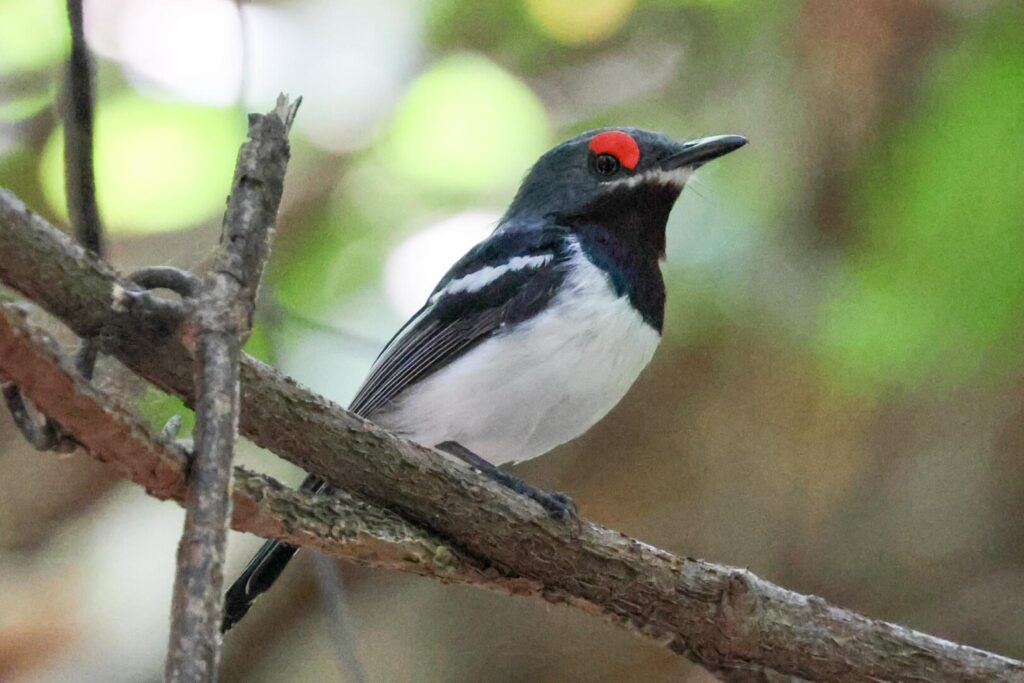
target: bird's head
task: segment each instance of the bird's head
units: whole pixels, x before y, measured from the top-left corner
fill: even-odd
[[[689,177],[695,169],[746,144],[746,138],[736,135],[725,135],[680,142],[659,133],[631,128],[607,128],[587,132],[560,144],[543,155],[527,174],[503,221],[539,219],[552,220],[571,228],[604,230],[616,233],[659,257],[663,256],[665,224],[669,213]]]

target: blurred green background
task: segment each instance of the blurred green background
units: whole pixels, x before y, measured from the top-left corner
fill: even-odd
[[[279,91],[303,96],[278,234],[250,351],[337,401],[348,401],[380,346],[455,258],[490,231],[527,167],[548,145],[600,125],[635,125],[682,137],[740,132],[752,145],[708,168],[687,188],[669,223],[667,334],[652,366],[614,413],[584,438],[518,469],[535,484],[571,492],[586,516],[681,554],[744,566],[784,586],[958,641],[1024,658],[1024,8],[1013,0],[762,1],[758,0],[411,0],[232,2],[225,0],[86,0],[87,39],[98,60],[96,180],[113,263],[124,270],[158,262],[191,267],[213,247],[247,110],[267,111]],[[710,677],[656,645],[566,608],[341,565],[345,616],[321,600],[308,555],[226,641],[224,681],[706,681]],[[180,509],[148,498],[80,453],[66,458],[32,453],[0,415],[0,681],[160,681]],[[0,0],[0,182],[56,223],[64,225],[59,92],[69,38],[60,0]],[[106,360],[101,380],[133,397],[156,424],[183,408],[172,399],[129,382]],[[244,444],[243,461],[290,480],[297,474],[274,457]],[[232,535],[229,574],[235,573],[259,541]]]

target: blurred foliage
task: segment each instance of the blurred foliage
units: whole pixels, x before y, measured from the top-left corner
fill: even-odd
[[[551,138],[546,114],[540,101],[524,83],[481,56],[457,55],[438,62],[411,84],[395,113],[391,137],[381,152],[390,166],[407,177],[430,188],[453,191],[479,191],[513,184],[547,147]]]
[[[0,0],[0,76],[9,76],[20,72],[37,70],[57,64],[63,59],[69,49],[70,41],[65,11],[65,3],[60,0]]]
[[[15,121],[25,119],[37,114],[51,106],[54,98],[51,92],[45,92],[34,93],[24,97],[13,98],[9,101],[0,103],[0,121]]]
[[[299,242],[290,246],[287,259],[281,259],[273,264],[268,275],[268,281],[281,304],[294,310],[304,310],[317,313],[346,295],[373,284],[374,277],[379,273],[382,259],[386,256],[388,244],[378,237],[356,207],[340,198],[327,203],[322,211],[307,218],[307,228]]]
[[[1024,309],[1024,198],[1021,155],[1024,151],[1024,57],[1019,30],[1024,21],[1020,6],[999,13],[965,37],[959,48],[938,60],[922,87],[920,113],[911,120],[881,132],[861,174],[858,213],[865,234],[861,246],[838,267],[823,311],[821,347],[833,364],[833,374],[845,387],[859,391],[886,385],[949,387],[980,377],[1002,376],[1009,368],[1021,368],[1021,314]]]
[[[585,3],[575,2],[571,0],[526,0],[525,4],[530,17],[544,33],[558,41],[570,44],[579,44],[599,41],[615,33],[629,17],[635,8],[637,0],[595,0]]]
[[[215,216],[222,208],[230,183],[240,136],[244,134],[243,120],[235,110],[156,101],[130,95],[105,100],[98,110],[95,126],[95,172],[100,212],[113,234],[137,234],[178,229]],[[53,210],[67,219],[65,210],[62,130],[58,129],[44,147],[40,164],[41,184]]]
[[[195,414],[179,398],[167,394],[149,386],[137,403],[142,414],[149,422],[152,429],[159,432],[173,416],[178,416],[181,420],[178,436],[184,438],[192,434],[195,426]]]

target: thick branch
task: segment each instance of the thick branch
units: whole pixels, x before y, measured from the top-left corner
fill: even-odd
[[[331,498],[289,489],[271,478],[236,467],[234,473],[232,525],[235,529],[319,550],[329,555],[368,566],[437,577],[447,581],[485,585],[497,584],[512,592],[523,592],[528,585],[488,572],[438,538],[409,524],[396,515],[343,493]],[[28,323],[16,306],[0,304],[0,376],[18,383],[42,411],[60,421],[93,457],[107,464],[121,476],[142,486],[153,497],[185,503],[188,454],[180,446],[154,435],[144,419],[113,397],[81,378],[59,352],[55,341]]]
[[[178,551],[166,676],[167,682],[186,683],[215,680],[220,651],[219,627],[223,608],[223,568],[231,500],[231,466],[236,439],[239,408],[239,366],[242,344],[250,332],[256,295],[274,231],[289,156],[288,123],[295,112],[282,95],[276,110],[265,116],[249,115],[249,138],[240,149],[214,269],[205,280],[197,298],[187,300],[194,308],[187,339],[195,343],[196,447],[186,500],[186,521]]]
[[[371,500],[386,505],[505,572],[542,584],[548,600],[566,600],[624,623],[715,671],[765,668],[811,680],[854,681],[901,680],[961,681],[1024,681],[1024,663],[955,644],[831,606],[819,598],[800,595],[771,584],[745,570],[675,556],[586,521],[577,528],[549,519],[545,511],[427,449],[405,442],[330,403],[258,361],[243,358],[241,431],[264,447]],[[179,343],[174,320],[151,313],[135,320],[125,287],[108,267],[77,248],[8,193],[0,194],[0,279],[37,302],[81,334],[102,330],[100,346],[158,385],[191,401],[187,354]]]

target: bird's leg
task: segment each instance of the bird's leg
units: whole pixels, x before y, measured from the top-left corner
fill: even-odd
[[[549,492],[537,488],[503,470],[456,442],[446,441],[434,447],[454,456],[504,486],[537,502],[553,516],[568,521],[576,520],[577,508],[572,498],[561,492]]]

